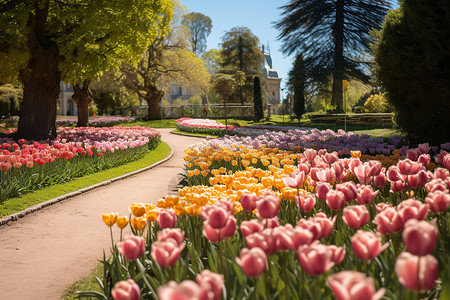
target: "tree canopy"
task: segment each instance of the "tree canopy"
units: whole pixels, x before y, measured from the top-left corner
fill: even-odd
[[[211,32],[212,28],[212,22],[211,18],[200,13],[193,12],[186,14],[183,18],[183,25],[186,27],[188,35],[187,39],[189,42],[193,52],[194,52],[199,56],[206,51],[206,40]]]
[[[283,42],[282,51],[289,55],[298,51],[304,55],[305,65],[308,75],[314,81],[320,83],[328,83],[331,77],[333,81],[333,103],[338,110],[342,110],[342,83],[343,79],[357,78],[367,83],[369,76],[368,59],[370,40],[369,32],[375,28],[380,28],[386,14],[391,6],[392,1],[384,0],[334,0],[330,1],[316,0],[292,0],[287,4],[281,7],[283,17],[274,25],[280,32],[278,38]]]
[[[288,74],[288,84],[289,88],[293,93],[293,110],[298,119],[301,119],[301,116],[306,112],[305,105],[305,94],[304,96],[305,91],[306,75],[306,70],[304,64],[303,55],[301,54],[297,54],[296,58],[292,67]]]

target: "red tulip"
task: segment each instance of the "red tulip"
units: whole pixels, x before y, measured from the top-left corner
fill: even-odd
[[[389,207],[394,207],[389,203],[382,202],[375,205],[377,213],[379,213],[383,211],[384,210]]]
[[[277,235],[277,250],[297,250],[299,246],[310,244],[313,240],[313,234],[308,230],[303,228],[297,227],[293,227],[290,223],[284,226],[283,230],[280,230]]]
[[[442,162],[444,167],[450,170],[450,154],[448,154],[444,156]]]
[[[331,209],[337,211],[342,209],[345,205],[345,196],[342,192],[334,190],[331,190],[327,193],[326,198],[326,202]]]
[[[387,207],[389,208],[386,208],[375,216],[373,223],[377,224],[377,231],[384,234],[389,233],[394,233],[400,231],[403,227],[404,222],[403,221],[396,209],[392,207]]]
[[[254,193],[243,193],[240,199],[241,204],[243,208],[244,209],[248,211],[253,211],[256,207],[257,195]]]
[[[178,245],[177,241],[171,238],[165,239],[167,240],[153,242],[151,249],[151,256],[160,266],[165,267],[170,267],[176,262],[178,258],[185,246],[185,243]]]
[[[346,252],[344,248],[345,247],[339,247],[335,245],[327,245],[328,249],[331,253],[331,261],[336,265],[341,263],[345,257]]]
[[[365,274],[354,271],[342,271],[328,276],[327,281],[333,293],[337,300],[359,300],[363,299],[372,300],[378,300],[382,298],[385,292],[385,288],[382,288],[376,292],[374,282],[371,277],[366,277]]]
[[[209,210],[208,217],[207,221],[209,225],[215,229],[222,229],[226,225],[228,220],[230,216],[230,213],[224,208],[217,206],[210,206],[214,209]]]
[[[425,199],[426,203],[428,204],[431,211],[435,213],[440,213],[446,211],[450,204],[450,195],[448,192],[436,191],[432,193],[429,193]]]
[[[364,205],[371,203],[375,198],[378,195],[379,191],[373,191],[372,187],[370,186],[366,186],[362,185],[358,187],[358,188],[356,200],[359,204]]]
[[[221,298],[223,292],[224,280],[224,276],[221,274],[214,273],[206,269],[196,276],[196,281],[202,290],[208,291],[208,295],[212,295],[214,297],[208,297],[208,299],[213,300],[217,300]]]
[[[120,281],[115,284],[111,291],[111,294],[114,300],[139,300],[141,295],[141,292],[139,286],[135,283],[133,279],[129,279],[125,281]]]
[[[397,206],[397,210],[404,223],[408,220],[411,219],[423,220],[427,217],[428,213],[428,204],[425,204],[418,200],[410,199],[408,199],[403,201]]]
[[[275,228],[279,226],[279,221],[278,216],[275,216],[275,217],[268,219],[263,219],[261,222],[264,228]]]
[[[322,223],[317,222],[314,220],[310,218],[311,219],[300,219],[296,226],[296,227],[307,230],[307,231],[311,232],[313,241],[316,240],[320,239],[322,236]]]
[[[347,202],[354,200],[357,197],[358,191],[357,187],[354,182],[345,182],[347,183],[337,184],[336,186],[336,190],[341,191],[343,194],[344,192],[345,200]]]
[[[249,235],[256,232],[260,232],[263,231],[264,227],[262,223],[255,219],[248,221],[242,221],[241,226],[240,224],[240,229],[244,238]]]
[[[381,171],[376,177],[375,175],[373,182],[374,180],[375,185],[379,187],[384,187],[386,183],[386,169],[384,168],[383,167]]]
[[[172,209],[165,209],[160,211],[157,217],[157,221],[158,225],[162,228],[173,228],[175,225],[177,221],[177,217],[175,211]]]
[[[359,259],[366,260],[370,260],[374,258],[380,254],[384,250],[389,246],[389,243],[385,243],[384,245],[381,245],[381,237],[369,231],[358,230],[357,233],[352,236],[351,241],[352,247],[355,254]]]
[[[256,203],[256,205],[258,212],[258,216],[261,218],[265,218],[265,219],[274,217],[278,214],[280,201],[278,197],[272,192],[268,192],[261,195],[258,199]]]
[[[434,250],[438,233],[438,229],[436,223],[436,219],[430,222],[424,221],[419,221],[415,219],[411,219],[406,222],[404,226],[404,230],[402,234],[402,238],[405,245],[406,245],[407,251],[414,255],[424,256],[423,255],[431,254]]]
[[[397,258],[395,265],[395,271],[400,283],[412,291],[421,291],[421,292],[429,290],[433,288],[438,277],[438,261],[432,255],[420,256],[415,256],[408,252],[402,252]],[[420,260],[420,266],[418,265]]]
[[[267,258],[266,254],[261,248],[256,247],[251,249],[243,248],[240,253],[240,257],[236,257],[236,262],[243,270],[246,275],[252,277],[258,276],[266,270],[267,266]]]
[[[228,215],[228,217],[224,227],[220,228],[216,228],[212,227],[209,223],[210,219],[204,221],[203,226],[203,234],[206,238],[212,242],[218,242],[230,237],[233,236],[236,230],[236,218],[232,215]]]
[[[406,189],[406,183],[403,181],[391,181],[390,184],[390,192],[393,193],[400,192]]]
[[[306,212],[307,212],[311,211],[314,207],[316,203],[316,197],[311,193],[307,193],[307,194],[303,196],[301,195],[297,197],[296,195],[296,198],[295,196],[297,205],[300,207],[301,211]]]
[[[145,251],[145,240],[143,237],[139,236],[128,236],[123,239],[123,241],[118,243],[117,247],[119,251],[123,256],[129,260],[134,260],[142,256],[142,255]]]
[[[348,206],[344,208],[342,220],[350,227],[356,229],[363,227],[368,221],[370,216],[368,210],[365,206],[361,205],[356,205],[352,206]]]
[[[320,243],[317,241],[309,245],[299,247],[297,251],[300,263],[302,267],[308,274],[313,275],[319,275],[325,273],[331,269],[335,264],[332,260],[333,253],[329,250],[327,246]]]

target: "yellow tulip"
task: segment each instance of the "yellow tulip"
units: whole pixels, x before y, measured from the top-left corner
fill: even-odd
[[[114,225],[115,224],[118,217],[118,213],[114,213],[112,212],[108,214],[102,214],[102,218],[104,223],[108,226],[110,227]]]
[[[357,150],[358,151],[350,151],[351,157],[356,158],[360,158],[361,156],[361,151]]]
[[[200,170],[199,169],[195,169],[194,171],[194,175],[198,176],[199,174],[200,176]]]
[[[225,174],[227,170],[226,169],[225,167],[222,167],[219,169],[220,173]]]
[[[128,208],[135,217],[140,217],[144,215],[146,211],[146,208],[144,204],[140,203],[134,203]]]
[[[132,218],[130,222],[133,229],[138,230],[144,230],[147,224],[147,222],[146,218],[140,217],[136,218]],[[148,216],[148,213],[147,214]]]
[[[209,176],[208,175],[210,171],[209,169],[205,169],[207,170],[202,170],[201,173],[203,177]]]
[[[194,174],[195,173],[191,170],[187,170],[186,173],[188,177],[192,177]]]
[[[129,222],[127,217],[125,216],[119,216],[116,221],[116,225],[121,229],[125,228],[128,224]]]
[[[232,166],[236,166],[237,165],[237,161],[236,160],[232,160],[231,164],[232,162]]]

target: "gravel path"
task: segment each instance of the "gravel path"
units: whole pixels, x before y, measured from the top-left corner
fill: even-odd
[[[129,215],[128,206],[134,202],[153,202],[167,194],[168,186],[175,176],[182,171],[184,150],[188,146],[199,141],[197,137],[189,137],[171,134],[171,129],[158,129],[162,134],[162,138],[174,151],[173,157],[164,163],[154,168],[141,173],[68,199],[28,215],[16,221],[0,227],[0,299],[60,299],[63,291],[75,281],[89,274],[103,256],[103,251],[109,255],[111,245],[108,228],[102,223],[101,214],[112,211],[117,212],[121,215]],[[114,228],[115,238],[119,236],[118,228]]]

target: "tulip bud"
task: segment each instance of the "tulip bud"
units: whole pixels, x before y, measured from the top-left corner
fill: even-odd
[[[433,288],[438,277],[438,261],[432,255],[420,256],[415,256],[408,252],[402,252],[397,258],[395,265],[395,271],[400,283],[410,290],[423,292]],[[419,265],[419,260],[420,262],[420,268]]]
[[[133,279],[129,279],[125,281],[120,281],[116,283],[111,291],[111,294],[114,300],[139,300],[141,295],[141,292],[139,286],[135,283]]]
[[[431,222],[423,221],[419,221],[415,219],[410,219],[405,223],[404,230],[402,236],[403,241],[406,246],[407,250],[412,254],[421,256],[431,254],[434,250],[438,233],[438,229],[436,223],[436,218]]]
[[[120,253],[125,257],[130,260],[134,260],[142,256],[142,255],[145,251],[145,240],[143,237],[139,236],[128,236],[130,237],[126,237],[123,241],[118,243],[117,247]]]
[[[242,268],[244,272],[247,276],[254,277],[258,276],[266,270],[267,266],[267,257],[265,252],[259,248],[256,247],[251,249],[245,248],[241,249],[240,257],[236,257],[236,261],[238,265]]]

